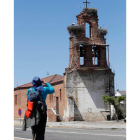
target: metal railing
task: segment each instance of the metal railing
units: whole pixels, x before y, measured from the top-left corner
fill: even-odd
[[[110,65],[109,65],[107,60],[93,60],[95,59],[91,60],[85,59],[80,59],[80,67],[100,67],[109,68]]]

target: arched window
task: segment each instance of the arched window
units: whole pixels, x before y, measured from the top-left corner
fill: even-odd
[[[85,37],[90,38],[91,36],[91,28],[89,23],[86,23],[85,26]]]

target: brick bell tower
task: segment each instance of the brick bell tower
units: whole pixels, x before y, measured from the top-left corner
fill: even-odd
[[[106,42],[105,35],[107,34],[107,30],[102,28],[98,28],[98,20],[97,9],[93,8],[84,8],[82,12],[77,16],[77,25],[73,24],[67,27],[67,29],[70,35],[69,42],[69,66],[65,70],[64,76],[65,78],[64,83],[65,83],[66,101],[65,108],[66,116],[65,114],[66,121],[74,120],[78,121],[79,120],[93,121],[98,120],[105,120],[104,115],[107,115],[108,111],[106,111],[106,107],[102,100],[102,95],[107,95],[111,96],[114,95],[114,74],[110,68],[109,57],[109,46]]]
[[[83,68],[87,68],[102,69],[102,68],[107,69],[109,68],[109,52],[108,55],[108,59],[107,61],[106,54],[107,46],[109,51],[109,46],[110,45],[106,44],[106,39],[103,37],[107,34],[107,30],[98,27],[98,19],[97,10],[93,8],[85,8],[80,14],[76,16],[77,18],[77,26],[71,25],[73,26],[68,26],[67,28],[70,34],[70,39],[69,37],[70,42],[69,47],[69,51],[70,57],[69,62],[69,66],[66,70],[66,72],[69,71],[75,67],[79,69]],[[86,25],[89,25],[88,32],[90,34],[86,35]]]

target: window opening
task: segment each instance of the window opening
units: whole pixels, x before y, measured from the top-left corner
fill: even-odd
[[[56,97],[56,114],[59,114],[59,99],[60,98]]]
[[[80,47],[80,65],[84,65],[84,48],[81,44]]]
[[[98,65],[98,50],[96,50],[92,49],[92,59],[93,65]],[[94,57],[94,50],[95,52],[95,60]]]
[[[17,95],[15,95],[15,105],[17,105]]]
[[[61,88],[60,90],[60,102],[61,100]]]
[[[90,38],[91,36],[91,28],[89,23],[86,23],[85,26],[85,37]]]

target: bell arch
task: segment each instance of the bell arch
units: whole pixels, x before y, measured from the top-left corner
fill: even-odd
[[[87,21],[85,24],[85,37],[87,38],[91,38],[91,26]]]

